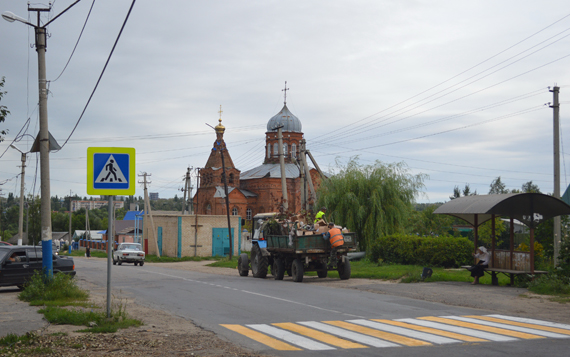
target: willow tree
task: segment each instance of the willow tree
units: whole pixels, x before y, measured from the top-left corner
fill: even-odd
[[[416,197],[424,187],[423,182],[427,175],[422,174],[412,175],[405,163],[398,163],[388,164],[377,161],[373,165],[361,166],[357,159],[352,159],[343,167],[339,165],[339,172],[333,176],[321,182],[319,192],[318,206],[327,206],[327,217],[336,224],[341,225],[357,233],[360,238],[361,249],[365,250],[379,236],[404,232],[408,217],[414,209],[412,205]]]

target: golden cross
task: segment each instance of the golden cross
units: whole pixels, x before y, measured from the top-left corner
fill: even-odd
[[[220,109],[218,113],[220,114],[219,122],[221,123],[222,119],[221,119],[223,111],[222,110],[222,105],[220,105]]]

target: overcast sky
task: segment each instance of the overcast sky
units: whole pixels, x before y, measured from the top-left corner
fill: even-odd
[[[137,153],[136,173],[152,173],[149,192],[159,192],[161,198],[180,196],[186,167],[204,167],[216,135],[205,123],[216,126],[221,104],[226,143],[233,161],[242,172],[263,163],[266,124],[283,107],[283,83],[287,80],[287,107],[301,120],[307,146],[323,170],[335,172],[335,161],[345,162],[358,154],[361,164],[405,162],[412,174],[426,173],[425,194],[417,202],[440,202],[449,200],[455,186],[486,194],[493,179],[499,176],[510,190],[532,180],[545,194],[553,191],[553,117],[549,87],[560,86],[561,151],[570,150],[568,105],[570,101],[570,11],[567,1],[442,1],[168,1],[137,1],[102,80],[73,136],[60,152],[50,154],[52,195],[64,196],[70,193],[86,196],[86,148],[101,146],[134,147]],[[132,1],[97,0],[70,63],[58,79],[73,50],[93,1],[83,0],[49,25],[47,57],[49,130],[62,146],[72,131],[96,83],[127,14]],[[0,179],[2,194],[19,193],[20,153],[7,147],[30,118],[16,146],[28,151],[38,131],[37,53],[31,46],[34,41],[33,29],[25,24],[0,20],[0,77],[4,75],[6,94],[0,102],[12,112],[0,127],[10,131],[0,146]],[[0,9],[28,18],[26,1],[1,0]],[[26,193],[32,192],[36,175],[36,154],[30,154],[26,175]],[[570,155],[561,154],[561,193],[570,182]],[[56,0],[49,18],[63,11],[74,1]],[[143,195],[142,185],[137,185],[136,196]],[[35,192],[39,193],[39,169]],[[34,24],[36,13],[29,13]]]

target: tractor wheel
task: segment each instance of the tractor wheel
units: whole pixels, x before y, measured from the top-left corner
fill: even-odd
[[[273,274],[275,280],[283,280],[285,272],[285,265],[283,259],[277,258],[275,258],[272,267],[272,276]]]
[[[337,270],[339,274],[340,279],[343,280],[347,280],[350,278],[351,274],[351,269],[350,262],[347,258],[345,262],[340,262],[339,261]]]
[[[295,259],[293,262],[291,270],[292,271],[293,281],[298,282],[303,282],[304,268],[302,261],[299,259]]]
[[[328,274],[327,265],[324,263],[320,263],[318,267],[319,270],[317,270],[317,276],[320,278],[326,278]]]
[[[251,265],[252,269],[252,275],[257,278],[265,278],[267,274],[268,270],[268,261],[267,257],[262,255],[261,249],[256,245],[254,245],[251,253],[252,257],[252,261]]]
[[[240,276],[248,276],[249,270],[249,259],[246,253],[242,253],[238,259],[238,271]]]

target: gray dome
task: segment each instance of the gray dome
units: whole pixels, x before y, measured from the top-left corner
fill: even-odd
[[[277,131],[277,127],[283,125],[282,132],[302,132],[302,126],[300,120],[294,115],[290,111],[285,104],[281,111],[270,119],[267,125],[267,131]]]

